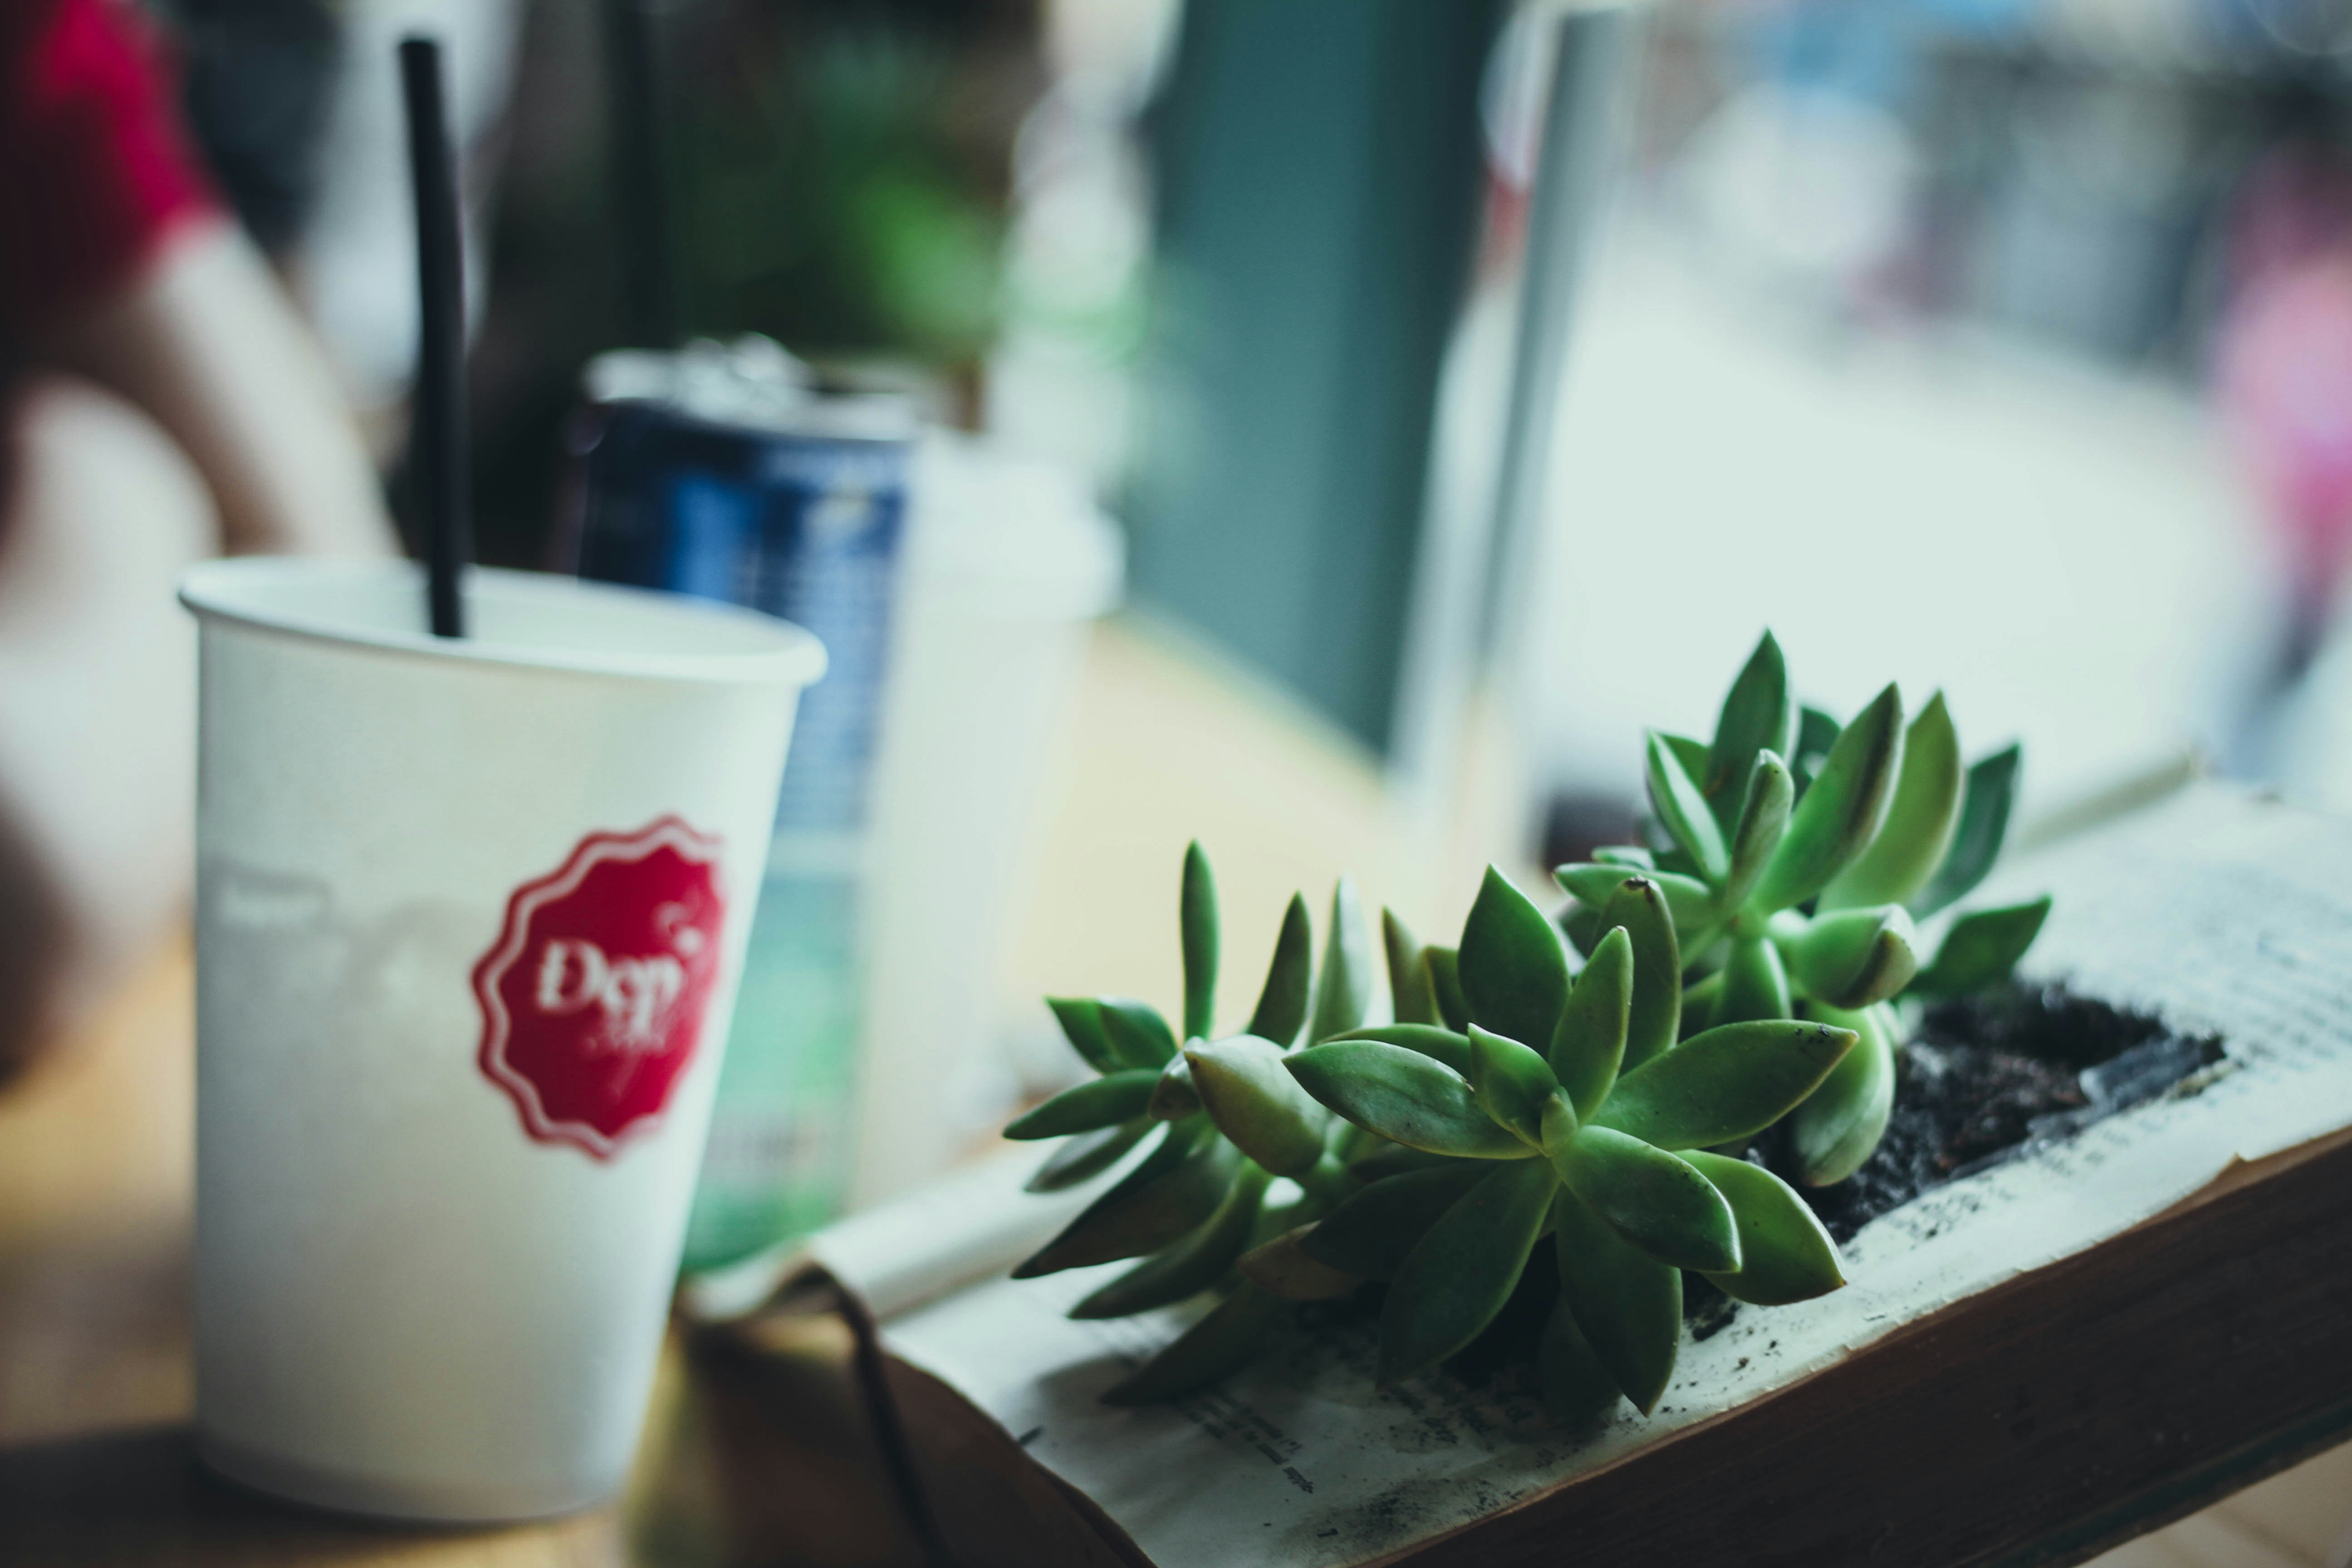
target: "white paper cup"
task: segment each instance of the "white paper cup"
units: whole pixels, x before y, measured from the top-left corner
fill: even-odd
[[[823,671],[824,651],[806,632],[748,610],[533,574],[477,570],[467,583],[471,638],[440,641],[424,632],[421,575],[408,565],[245,558],[195,568],[180,593],[202,626],[198,850],[197,1444],[206,1462],[238,1482],[326,1507],[436,1521],[507,1520],[563,1512],[609,1494],[624,1478],[643,1414],[761,875],[798,691]]]

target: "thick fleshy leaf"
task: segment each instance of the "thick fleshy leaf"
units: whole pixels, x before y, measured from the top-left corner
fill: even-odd
[[[1246,1032],[1287,1048],[1296,1042],[1307,1016],[1312,990],[1313,972],[1310,919],[1303,896],[1295,893],[1286,910],[1268,973]]]
[[[2034,942],[2053,904],[2047,895],[2025,903],[1972,911],[1958,918],[1944,937],[1933,963],[1917,974],[1913,989],[1928,995],[1957,995],[2005,980]]]
[[[1818,1087],[1857,1039],[1853,1031],[1804,1020],[1734,1023],[1706,1030],[1643,1068],[1621,1077],[1595,1121],[1664,1149],[1704,1148],[1750,1137],[1784,1115]]]
[[[1302,1248],[1322,1264],[1371,1280],[1392,1279],[1422,1236],[1465,1193],[1494,1168],[1486,1163],[1456,1161],[1380,1179],[1342,1201],[1330,1214],[1300,1238]]]
[[[1545,1106],[1561,1096],[1561,1089],[1544,1057],[1528,1047],[1473,1025],[1469,1034],[1473,1050],[1472,1069],[1468,1075],[1475,1095],[1490,1118],[1533,1143],[1540,1143]]]
[[[1903,714],[1899,692],[1891,683],[1840,733],[1820,772],[1797,804],[1777,849],[1748,900],[1748,907],[1767,912],[1798,904],[1814,896],[1865,847],[1877,829],[1902,747]]]
[[[1335,886],[1322,965],[1316,994],[1309,1042],[1319,1042],[1359,1027],[1365,1020],[1373,990],[1374,976],[1370,939],[1360,899],[1351,879],[1342,877]]]
[[[1646,1415],[1655,1408],[1671,1378],[1682,1334],[1682,1285],[1680,1270],[1654,1259],[1622,1238],[1609,1224],[1569,1191],[1561,1191],[1555,1205],[1557,1252],[1563,1296],[1586,1340],[1625,1396]]]
[[[1470,1037],[1424,1024],[1381,1024],[1368,1029],[1356,1029],[1339,1037],[1340,1040],[1380,1040],[1383,1045],[1399,1046],[1445,1065],[1467,1079],[1470,1075]],[[1327,1045],[1339,1045],[1339,1040],[1326,1040]]]
[[[1402,1024],[1437,1025],[1440,1021],[1433,986],[1423,953],[1423,943],[1392,910],[1382,909],[1382,939],[1394,1020]]]
[[[1881,1142],[1894,1105],[1897,1074],[1894,1056],[1895,1032],[1889,1008],[1882,1005],[1852,1012],[1822,1007],[1808,1008],[1822,1022],[1853,1030],[1858,1041],[1813,1093],[1795,1108],[1789,1120],[1790,1148],[1800,1180],[1809,1186],[1823,1186],[1845,1180],[1867,1162]]]
[[[1025,1183],[1024,1190],[1033,1194],[1054,1193],[1079,1184],[1110,1168],[1151,1130],[1155,1122],[1148,1116],[1076,1136],[1057,1148]]]
[[[1696,862],[1701,875],[1710,885],[1721,883],[1728,863],[1723,830],[1701,791],[1663,733],[1653,731],[1648,737],[1646,780],[1652,806],[1678,846]]]
[[[1182,865],[1180,904],[1180,931],[1184,980],[1183,1037],[1187,1040],[1208,1037],[1213,1030],[1213,1012],[1220,949],[1220,915],[1213,870],[1199,841],[1189,843]]]
[[[1241,1157],[1237,1150],[1214,1134],[1204,1117],[1192,1122],[1170,1124],[1160,1142],[1129,1172],[1079,1215],[1052,1242],[1012,1270],[1013,1279],[1034,1278],[1067,1268],[1142,1256],[1171,1245],[1211,1215],[1223,1197]]]
[[[1591,851],[1594,862],[1622,865],[1639,870],[1646,871],[1655,868],[1654,858],[1648,848],[1636,845],[1602,846]]]
[[[1942,692],[1937,691],[1907,729],[1902,759],[1883,826],[1860,856],[1824,888],[1818,907],[1823,910],[1905,901],[1919,892],[1946,857],[1958,811],[1963,778],[1958,742]]]
[[[1733,1215],[1720,1194],[1694,1166],[1673,1153],[1607,1127],[1581,1128],[1549,1163],[1572,1192],[1629,1241],[1664,1263],[1706,1271],[1737,1270],[1740,1265],[1739,1243]]]
[[[1203,1107],[1193,1081],[1191,1064],[1182,1054],[1171,1058],[1161,1070],[1147,1109],[1150,1118],[1164,1121],[1178,1121],[1200,1112]]]
[[[1681,999],[1682,960],[1675,925],[1656,883],[1638,878],[1624,884],[1601,910],[1601,929],[1625,929],[1631,943],[1633,965],[1627,1038],[1622,1070],[1632,1071],[1674,1047],[1677,1036]]]
[[[1433,945],[1425,948],[1423,953],[1439,1014],[1439,1020],[1446,1028],[1458,1032],[1465,1030],[1471,1019],[1469,1005],[1462,989],[1458,970],[1458,955],[1454,949]]]
[[[1212,1286],[1230,1270],[1246,1247],[1269,1179],[1266,1172],[1244,1162],[1234,1174],[1225,1194],[1210,1218],[1179,1241],[1089,1294],[1070,1309],[1069,1317],[1081,1320],[1123,1317],[1177,1302]]]
[[[1322,1155],[1329,1118],[1285,1068],[1286,1053],[1272,1042],[1245,1035],[1188,1047],[1183,1058],[1191,1064],[1194,1089],[1215,1126],[1253,1161],[1277,1175],[1297,1176],[1312,1168]]]
[[[1909,915],[1898,903],[1836,910],[1816,915],[1783,950],[1792,983],[1812,997],[1839,1008],[1859,1008],[1894,996],[1908,984],[1918,971],[1916,931]]]
[[[1735,912],[1742,907],[1773,858],[1786,832],[1795,800],[1794,778],[1778,753],[1767,749],[1757,753],[1731,831],[1727,869],[1718,902],[1724,912]],[[1694,923],[1677,909],[1677,919],[1686,929]]]
[[[1076,1085],[1013,1121],[1004,1130],[1004,1138],[1024,1141],[1064,1136],[1108,1127],[1145,1114],[1159,1076],[1156,1072],[1131,1068]]]
[[[1559,1027],[1551,1033],[1551,1072],[1559,1079],[1580,1121],[1587,1121],[1600,1109],[1625,1060],[1625,1037],[1633,1015],[1633,934],[1620,927],[1601,939],[1568,995],[1568,1005],[1560,1010]]]
[[[1286,1056],[1284,1064],[1311,1097],[1357,1126],[1410,1148],[1465,1158],[1517,1160],[1533,1153],[1527,1144],[1496,1123],[1481,1110],[1466,1079],[1419,1052],[1378,1041],[1352,1039],[1330,1042]]]
[[[1106,1036],[1116,1058],[1125,1068],[1158,1070],[1177,1052],[1177,1040],[1159,1011],[1137,1000],[1116,997],[1097,998]]]
[[[1950,906],[1974,889],[1991,870],[2000,855],[2018,785],[2021,762],[2021,747],[2013,745],[1976,763],[1969,769],[1958,821],[1945,858],[1925,888],[1910,900],[1908,906],[1916,918],[1924,919]]]
[[[1600,909],[1626,880],[1643,876],[1659,886],[1679,927],[1685,930],[1715,921],[1718,918],[1715,892],[1696,878],[1608,862],[1559,866],[1553,873],[1556,883],[1583,903]]]
[[[1538,1381],[1548,1414],[1560,1426],[1574,1426],[1612,1412],[1622,1396],[1615,1380],[1585,1337],[1564,1296],[1555,1301],[1539,1341],[1538,1361]]]
[[[1548,916],[1491,865],[1465,925],[1458,957],[1459,979],[1475,1023],[1514,1040],[1549,1042],[1570,990],[1570,970],[1564,944]]]
[[[1795,710],[1790,698],[1784,658],[1775,637],[1766,631],[1731,688],[1719,712],[1706,769],[1699,781],[1718,822],[1727,833],[1738,820],[1758,753],[1767,750],[1785,756],[1794,737]]]
[[[1507,1300],[1545,1225],[1556,1184],[1545,1163],[1531,1160],[1494,1169],[1454,1203],[1412,1248],[1391,1285],[1381,1313],[1378,1384],[1386,1387],[1425,1372],[1470,1343]]]
[[[1712,1021],[1718,1024],[1792,1017],[1793,1012],[1789,978],[1777,946],[1767,936],[1733,937],[1723,970],[1720,988],[1715,1001]]]
[[[1709,1273],[1707,1279],[1736,1300],[1759,1306],[1785,1305],[1818,1298],[1845,1285],[1836,1245],[1817,1217],[1792,1189],[1769,1172],[1740,1160],[1695,1151],[1682,1156],[1716,1187],[1731,1207],[1738,1227],[1743,1261],[1738,1271]]]
[[[1182,1396],[1239,1370],[1258,1353],[1283,1304],[1276,1299],[1245,1281],[1221,1303],[1130,1375],[1101,1395],[1102,1404],[1126,1407],[1161,1403]]]
[[[1114,1051],[1104,1028],[1099,1003],[1091,998],[1047,997],[1046,1001],[1066,1037],[1084,1060],[1099,1074],[1115,1072],[1129,1065]]]
[[[1302,1244],[1317,1226],[1309,1225],[1294,1227],[1242,1255],[1235,1265],[1245,1279],[1282,1300],[1297,1301],[1329,1300],[1347,1293],[1364,1282],[1364,1277],[1336,1268],[1317,1259]]]

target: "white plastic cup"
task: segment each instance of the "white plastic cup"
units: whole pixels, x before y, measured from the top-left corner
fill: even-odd
[[[207,1464],[242,1484],[328,1508],[445,1522],[519,1519],[566,1512],[612,1493],[631,1460],[663,1328],[799,690],[823,672],[824,650],[804,630],[744,609],[533,574],[476,570],[466,586],[470,638],[439,641],[424,631],[421,575],[407,564],[243,559],[196,567],[180,595],[200,621],[196,1323],[197,1446]]]

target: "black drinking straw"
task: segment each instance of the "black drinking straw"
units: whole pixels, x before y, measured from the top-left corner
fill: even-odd
[[[420,303],[420,345],[412,413],[411,452],[417,491],[422,500],[429,577],[429,623],[436,637],[462,637],[466,631],[457,580],[471,553],[462,381],[464,321],[461,242],[454,164],[446,107],[439,45],[426,37],[409,37],[399,45],[415,197]]]

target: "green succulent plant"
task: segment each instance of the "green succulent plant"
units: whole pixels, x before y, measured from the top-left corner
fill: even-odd
[[[1906,723],[1901,695],[1891,683],[1847,724],[1792,700],[1782,651],[1768,631],[1726,696],[1711,743],[1654,730],[1645,742],[1652,846],[1612,848],[1554,874],[1573,900],[1560,920],[1580,951],[1591,952],[1636,877],[1659,889],[1691,975],[1682,1004],[1685,1032],[1739,1022],[1798,1017],[1852,1030],[1861,1043],[1790,1118],[1788,1148],[1802,1181],[1818,1186],[1846,1179],[1875,1152],[1893,1110],[1903,1021],[1894,1003],[1963,994],[2004,980],[2034,941],[2051,907],[2049,898],[1963,913],[1950,924],[1931,963],[1921,965],[1916,921],[1941,912],[1974,889],[1998,860],[2016,787],[2021,752],[2016,745],[1967,766],[1942,693]]]
[[[1303,895],[1291,898],[1257,1003],[1243,1032],[1214,1037],[1214,1006],[1220,961],[1220,916],[1212,867],[1197,841],[1185,852],[1179,910],[1184,984],[1181,1042],[1158,1010],[1122,997],[1048,998],[1066,1039],[1097,1075],[1027,1112],[1005,1130],[1011,1139],[1068,1138],[1028,1183],[1031,1192],[1058,1191],[1105,1173],[1150,1138],[1144,1155],[1046,1246],[1014,1269],[1016,1279],[1134,1258],[1142,1261],[1077,1302],[1072,1317],[1114,1318],[1178,1302],[1213,1287],[1228,1291],[1219,1307],[1104,1397],[1116,1405],[1170,1398],[1225,1374],[1254,1354],[1282,1303],[1234,1271],[1243,1253],[1328,1211],[1357,1190],[1344,1163],[1362,1139],[1312,1101],[1282,1068],[1294,1045],[1346,1034],[1363,1025],[1375,983],[1368,933],[1353,885],[1343,879],[1335,889],[1319,977],[1313,967],[1312,931]]]
[[[1796,1193],[1763,1168],[1706,1151],[1761,1131],[1811,1094],[1857,1042],[1854,1030],[1791,1019],[1740,1021],[1680,1038],[1675,931],[1656,882],[1632,877],[1612,899],[1612,921],[1575,976],[1555,924],[1501,874],[1490,868],[1455,952],[1391,942],[1392,989],[1423,1016],[1350,1033],[1289,1055],[1283,1065],[1314,1100],[1391,1148],[1357,1166],[1370,1181],[1319,1221],[1292,1231],[1242,1260],[1245,1273],[1271,1292],[1316,1284],[1300,1262],[1324,1270],[1323,1286],[1383,1279],[1379,1379],[1385,1385],[1421,1374],[1470,1345],[1509,1300],[1549,1234],[1560,1286],[1541,1341],[1538,1368],[1548,1405],[1564,1421],[1611,1409],[1622,1394],[1646,1414],[1667,1386],[1682,1333],[1682,1271],[1697,1271],[1737,1300],[1770,1306],[1812,1299],[1844,1284],[1835,1245]]]

